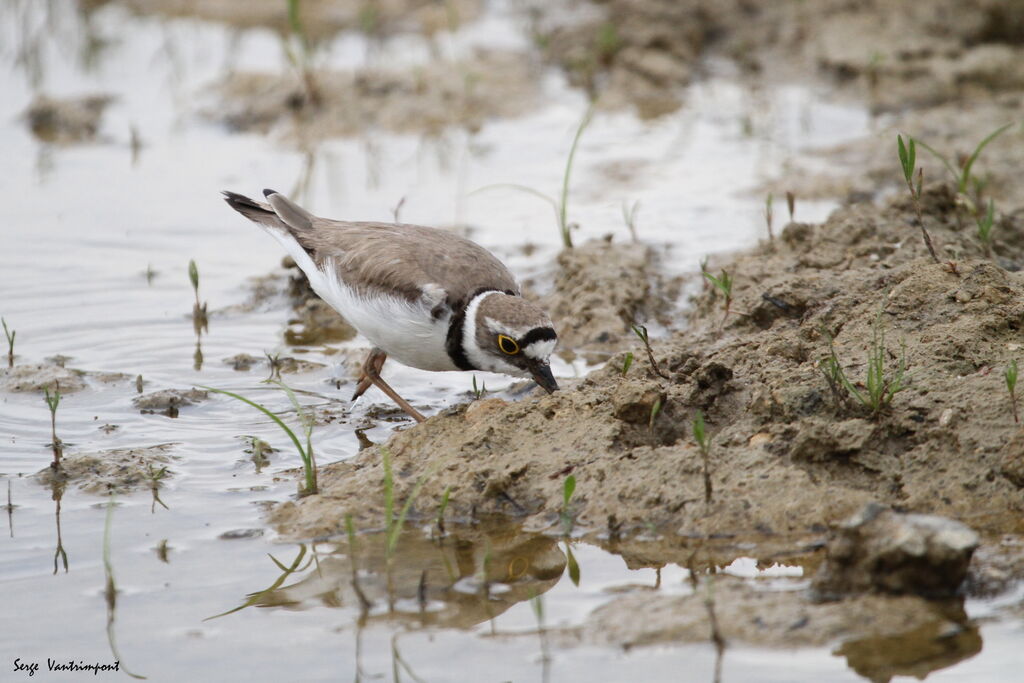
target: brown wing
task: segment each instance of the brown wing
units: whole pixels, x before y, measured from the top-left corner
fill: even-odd
[[[503,264],[487,250],[464,238],[436,228],[405,224],[336,221],[317,218],[313,222],[313,230],[305,234],[299,242],[312,247],[314,260],[323,267],[329,259],[347,281],[365,289],[398,293],[411,300],[421,298],[423,285],[432,284],[442,287],[447,293],[447,300],[454,305],[467,300],[477,289],[486,288],[521,293],[515,279]]]
[[[436,228],[404,224],[337,221],[316,217],[281,194],[271,190],[263,190],[269,203],[258,202],[233,192],[223,192],[227,203],[245,216],[271,230],[287,233],[307,252],[319,267],[334,267],[350,286],[368,292],[382,292],[415,300],[422,299],[425,285],[432,284],[444,288],[448,302],[455,306],[466,302],[473,293],[484,287],[520,294],[520,290],[514,278],[504,265],[488,251],[469,240]],[[426,298],[433,299],[436,291],[429,291]]]

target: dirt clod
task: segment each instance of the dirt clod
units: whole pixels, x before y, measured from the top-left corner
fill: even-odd
[[[814,579],[813,588],[816,595],[824,599],[834,599],[844,595],[875,591],[898,594],[911,593],[934,598],[954,595],[966,576],[970,559],[980,540],[978,534],[964,524],[934,515],[906,515],[876,504],[869,504],[844,523],[828,546],[827,560]]]

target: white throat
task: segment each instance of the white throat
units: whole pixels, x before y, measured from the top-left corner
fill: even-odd
[[[477,341],[477,328],[484,322],[479,319],[478,312],[481,304],[489,296],[501,293],[497,291],[489,290],[476,295],[466,307],[462,333],[462,346],[468,360],[473,367],[481,370],[518,376],[529,376],[520,369],[504,361],[498,357],[481,349]]]

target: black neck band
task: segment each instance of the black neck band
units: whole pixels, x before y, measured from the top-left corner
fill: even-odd
[[[453,313],[446,337],[446,350],[453,364],[459,369],[465,371],[477,369],[470,362],[466,354],[463,342],[464,332],[464,327],[466,323],[466,312],[469,304],[481,294],[498,290],[491,288],[480,288],[465,299],[458,302],[453,306]]]

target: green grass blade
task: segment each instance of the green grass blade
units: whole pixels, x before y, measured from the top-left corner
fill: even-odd
[[[249,405],[261,411],[271,419],[290,437],[297,449],[303,459],[307,460],[307,455],[294,432],[275,414],[265,407],[243,396],[229,391],[206,386],[198,385],[205,390],[226,395]]]
[[[958,191],[962,194],[966,192],[973,164],[976,162],[984,148],[991,142],[1011,127],[1013,123],[1008,123],[992,132],[980,142],[971,155],[964,164],[962,172],[959,177],[958,186]]]
[[[558,220],[563,239],[563,243],[566,248],[572,248],[572,244],[567,217],[567,208],[571,173],[575,156],[582,134],[593,118],[594,110],[592,105],[584,115],[577,129],[572,142],[564,171],[560,204],[558,214]]]

